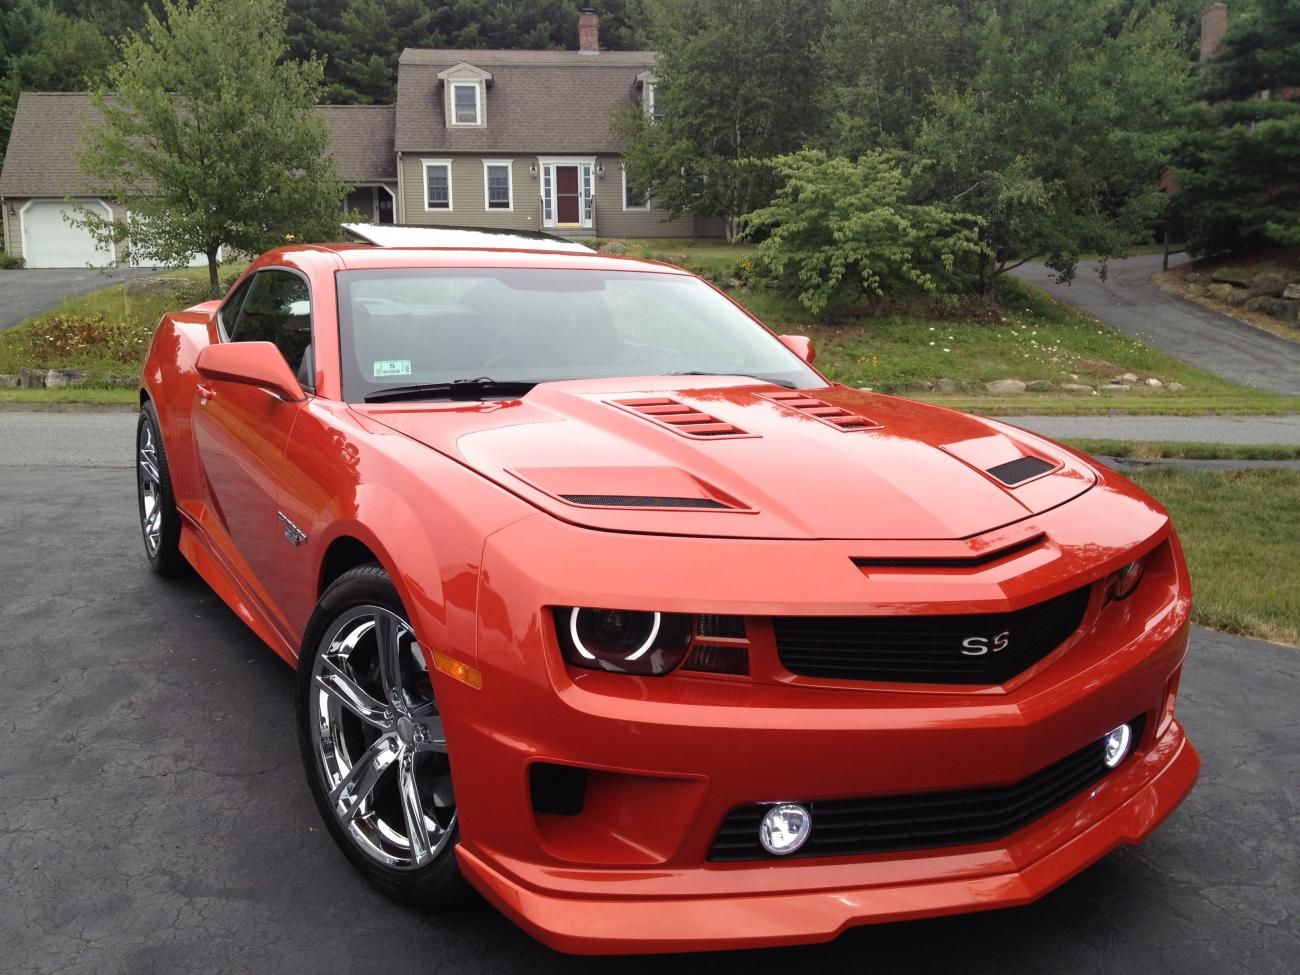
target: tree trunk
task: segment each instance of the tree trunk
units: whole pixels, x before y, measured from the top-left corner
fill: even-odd
[[[729,215],[724,217],[724,228],[725,238],[728,243],[735,243],[739,234],[739,226],[740,220],[738,216]]]
[[[219,250],[219,246],[210,246],[206,252],[209,274],[209,289],[211,298],[216,299],[221,297],[220,287],[218,254]]]

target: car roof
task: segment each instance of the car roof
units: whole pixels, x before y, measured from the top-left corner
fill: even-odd
[[[581,243],[539,231],[524,231],[489,228],[459,228],[407,225],[390,225],[367,223],[344,223],[341,227],[349,236],[364,243],[385,247],[522,249],[529,250],[592,253],[593,249]]]

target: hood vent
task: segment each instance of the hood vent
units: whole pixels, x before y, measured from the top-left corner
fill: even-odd
[[[664,397],[655,397],[624,400],[610,400],[610,404],[640,416],[681,435],[695,439],[718,439],[755,436],[744,431],[730,423],[673,399]]]
[[[1045,533],[1039,533],[1030,537],[987,552],[960,556],[934,557],[852,557],[853,563],[861,569],[884,568],[895,569],[936,568],[970,569],[987,565],[1038,546],[1045,540]]]
[[[838,430],[848,432],[877,429],[880,425],[871,420],[842,408],[798,392],[758,394],[760,397],[819,421]]]
[[[591,507],[648,508],[703,509],[714,509],[731,510],[731,506],[710,498],[688,497],[663,497],[616,495],[562,494],[560,498],[572,504]]]
[[[987,469],[987,473],[1008,486],[1016,485],[1055,469],[1057,465],[1035,456],[1024,456],[1014,460],[1003,463]]]

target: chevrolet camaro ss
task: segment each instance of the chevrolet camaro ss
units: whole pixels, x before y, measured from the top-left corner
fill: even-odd
[[[1003,423],[833,383],[816,371],[808,339],[774,334],[713,286],[682,270],[555,242],[452,236],[437,247],[287,246],[259,257],[224,298],[163,316],[147,356],[136,445],[140,518],[149,565],[165,576],[191,565],[255,633],[297,671],[297,726],[308,783],[330,834],[358,870],[394,898],[433,909],[474,889],[539,940],[565,952],[602,953],[696,950],[827,941],[852,925],[1020,905],[1039,897],[1115,848],[1145,838],[1192,788],[1200,762],[1173,711],[1189,633],[1190,590],[1184,557],[1165,509],[1125,479],[1068,448]]]

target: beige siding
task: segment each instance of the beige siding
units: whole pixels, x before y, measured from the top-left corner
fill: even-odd
[[[407,224],[536,230],[542,229],[540,211],[541,178],[529,173],[529,167],[537,163],[537,154],[454,155],[431,152],[427,154],[402,154],[400,161],[405,213],[398,219]],[[595,235],[602,237],[671,237],[688,238],[694,236],[695,220],[688,216],[665,222],[663,212],[654,210],[623,210],[622,175],[618,156],[598,156],[598,162],[604,166],[604,176],[595,177]],[[512,211],[486,210],[483,165],[484,158],[512,158]],[[423,159],[452,160],[452,209],[424,210]]]
[[[10,256],[22,257],[22,250],[19,213],[28,201],[26,198],[8,198],[5,202],[5,228],[6,232],[5,245],[6,253]]]

